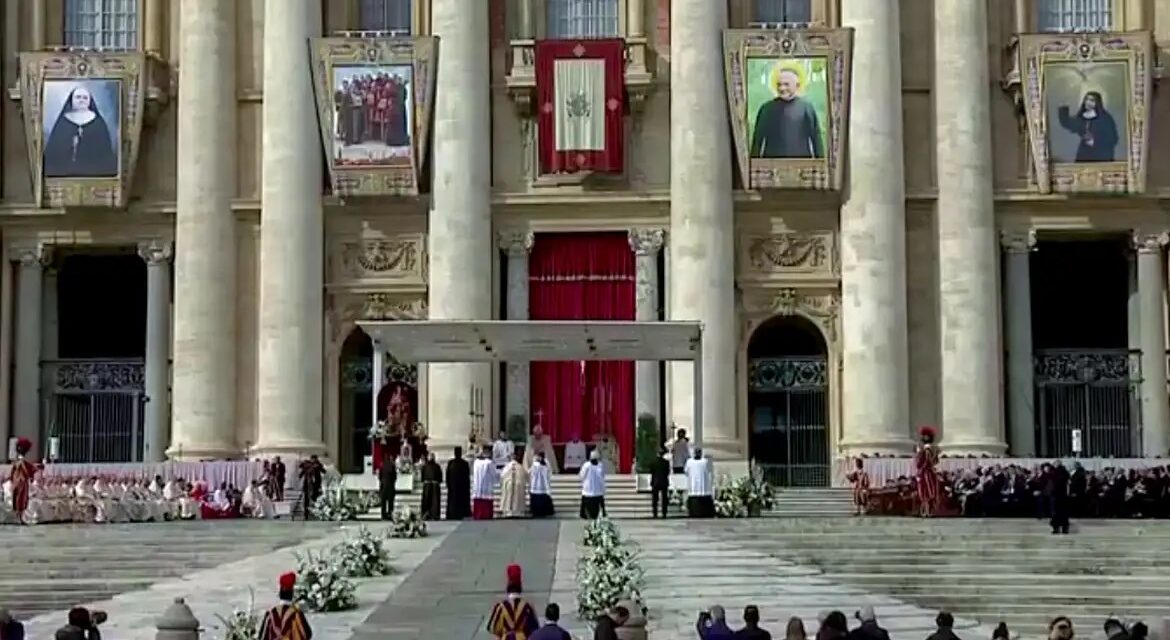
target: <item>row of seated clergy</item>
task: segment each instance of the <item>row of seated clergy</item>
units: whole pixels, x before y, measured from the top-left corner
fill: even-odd
[[[589,445],[575,438],[563,444],[563,458],[558,459],[557,445],[537,426],[525,446],[523,460],[524,466],[530,469],[536,453],[543,453],[552,474],[558,474],[562,468],[567,472],[576,472],[587,462],[592,451],[597,451],[608,474],[616,474],[616,462],[618,455],[616,442],[602,435]],[[492,459],[498,469],[502,469],[512,460],[515,453],[515,444],[501,433],[492,445]]]
[[[136,478],[121,479],[96,477],[78,479],[49,477],[35,479],[30,486],[29,504],[23,517],[27,524],[40,524],[65,522],[80,523],[158,522],[170,520],[238,517],[245,516],[261,518],[275,518],[275,506],[254,482],[242,492],[235,492],[226,484],[214,492],[208,492],[203,483],[192,483],[179,479],[164,483],[160,477],[149,483]],[[0,501],[0,524],[19,524],[19,518],[12,508],[12,486],[6,481]]]

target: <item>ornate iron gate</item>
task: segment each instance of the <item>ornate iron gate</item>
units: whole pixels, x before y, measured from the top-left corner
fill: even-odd
[[[57,461],[69,463],[121,462],[142,461],[143,452],[144,367],[141,360],[60,360],[44,362],[42,369],[45,382],[43,395],[42,432],[45,437],[58,439]]]
[[[1079,434],[1081,456],[1129,457],[1140,451],[1140,352],[1123,350],[1044,350],[1036,352],[1034,359],[1035,406],[1037,451],[1041,457],[1068,457],[1074,455],[1074,438]]]
[[[762,470],[766,479],[774,485],[789,487],[829,486],[830,468],[828,414],[828,365],[824,356],[802,357],[788,357],[752,359],[749,363],[749,410],[751,417],[750,449],[752,458]]]

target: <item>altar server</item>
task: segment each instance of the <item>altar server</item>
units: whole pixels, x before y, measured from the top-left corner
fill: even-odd
[[[473,465],[472,508],[472,519],[481,520],[492,519],[494,511],[494,492],[499,475],[494,462],[489,454],[490,450],[486,446]]]
[[[578,471],[582,489],[582,494],[580,512],[580,518],[594,520],[605,513],[604,501],[606,472],[599,453],[595,450],[590,457],[590,461]]]
[[[684,470],[687,477],[688,491],[687,508],[689,517],[700,518],[711,518],[715,516],[713,493],[713,487],[712,468],[710,460],[704,458],[701,448],[695,448],[692,458],[686,462]]]
[[[534,459],[529,473],[530,477],[529,491],[530,509],[532,517],[537,518],[549,517],[555,514],[554,504],[551,495],[550,468],[543,453],[538,453]]]

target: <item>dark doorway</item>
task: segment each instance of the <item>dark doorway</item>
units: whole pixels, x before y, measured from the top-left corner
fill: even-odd
[[[341,350],[340,366],[339,423],[341,433],[340,438],[339,466],[342,473],[364,473],[364,457],[371,455],[372,445],[369,436],[373,421],[373,400],[372,393],[373,371],[372,367],[373,347],[371,339],[359,328],[355,328],[346,339]]]
[[[748,408],[750,417],[749,454],[771,483],[781,486],[794,487],[829,486],[830,476],[827,348],[818,328],[805,318],[794,316],[778,316],[767,321],[754,332],[748,346]]]
[[[1085,456],[1126,457],[1134,454],[1140,426],[1140,354],[1128,350],[1128,299],[1130,292],[1129,238],[1115,237],[1102,239],[1056,239],[1039,243],[1031,258],[1031,286],[1033,329],[1035,404],[1035,450],[1044,457],[1081,455]]]
[[[143,432],[145,330],[147,302],[146,264],[132,247],[69,251],[57,258],[57,354],[47,354],[42,369],[43,424],[46,435],[55,440],[57,461],[78,463],[138,461],[142,459]]]

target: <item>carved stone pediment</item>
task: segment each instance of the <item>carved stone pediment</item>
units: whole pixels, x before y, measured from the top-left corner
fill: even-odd
[[[341,197],[364,196],[417,196],[429,145],[438,50],[437,37],[401,37],[367,38],[344,37],[318,39],[312,42],[312,69],[322,141],[334,194]]]
[[[1027,133],[1035,184],[1040,193],[1141,193],[1145,191],[1149,137],[1149,117],[1156,64],[1152,33],[1135,31],[1120,33],[1053,33],[1020,35],[1015,46],[1016,59],[1004,82],[1005,89],[1018,95],[1024,129]],[[1097,104],[1086,111],[1089,100]]]
[[[20,53],[20,97],[36,203],[42,207],[89,207],[122,208],[127,205],[138,157],[152,70],[157,65],[144,54],[135,52],[51,51]]]
[[[740,259],[740,274],[745,277],[766,278],[770,276],[787,276],[795,274],[803,274],[833,276],[837,275],[837,256],[835,236],[832,232],[811,233],[787,232],[764,235],[750,235],[743,238]]]
[[[384,238],[364,238],[340,242],[338,249],[339,264],[342,278],[353,281],[368,281],[389,280],[415,282],[419,284],[425,284],[426,255],[423,237],[415,235]]]
[[[838,338],[838,320],[840,308],[840,296],[836,290],[828,291],[787,287],[778,289],[770,288],[753,289],[745,291],[742,298],[745,315],[749,321],[761,321],[772,316],[803,316],[819,326],[830,343],[836,342]]]
[[[405,291],[401,292],[385,291],[349,291],[333,293],[329,296],[326,317],[331,343],[334,349],[339,349],[343,341],[358,320],[423,320],[427,318],[428,310],[426,293],[422,291]]]
[[[797,189],[840,190],[843,181],[845,142],[848,123],[853,29],[781,28],[780,29],[725,30],[723,50],[725,81],[742,185],[751,190]],[[792,144],[793,132],[779,137],[777,130],[792,126],[781,114],[793,108],[804,108],[804,121],[817,123],[803,127],[800,144]]]
[[[360,320],[421,320],[426,318],[428,309],[425,298],[421,296],[409,296],[387,293],[366,293],[364,298],[359,316]]]

